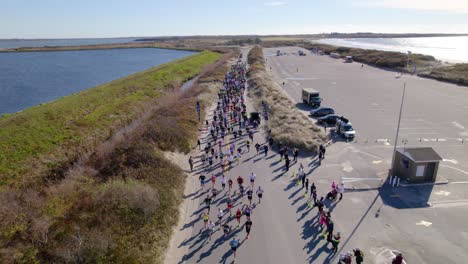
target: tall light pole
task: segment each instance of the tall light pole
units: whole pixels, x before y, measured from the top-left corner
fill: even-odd
[[[400,110],[399,115],[397,129],[394,144],[394,148],[392,158],[391,166],[392,166],[391,170],[391,174],[393,174],[393,169],[395,160],[396,150],[399,134],[400,125],[402,113],[404,101],[406,86],[406,81],[404,84],[402,97],[401,102]],[[390,175],[393,176],[395,175]]]

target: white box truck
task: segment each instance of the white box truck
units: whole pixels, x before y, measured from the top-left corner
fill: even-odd
[[[302,99],[304,103],[309,105],[313,107],[320,107],[322,99],[320,96],[319,92],[312,88],[303,88],[302,91]]]

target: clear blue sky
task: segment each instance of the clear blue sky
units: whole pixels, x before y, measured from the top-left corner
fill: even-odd
[[[95,37],[158,36],[189,35],[280,34],[300,34],[330,32],[387,32],[391,33],[408,32],[468,33],[468,0],[277,0],[267,1],[255,0],[169,0],[165,1],[155,0],[0,0],[0,38],[62,38]]]

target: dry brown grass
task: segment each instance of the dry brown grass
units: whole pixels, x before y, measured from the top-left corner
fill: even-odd
[[[295,147],[307,151],[316,151],[318,145],[322,144],[327,137],[322,133],[320,128],[315,125],[312,121],[295,107],[295,103],[284,94],[279,86],[273,81],[271,76],[264,70],[263,53],[260,47],[256,45],[249,53],[249,63],[251,67],[248,72],[249,94],[252,97],[257,109],[262,109],[261,102],[265,102],[268,108],[268,114],[269,120],[265,123],[270,130],[275,141],[290,147]]]

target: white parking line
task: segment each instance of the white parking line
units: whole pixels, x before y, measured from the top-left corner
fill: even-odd
[[[432,225],[432,224],[433,223],[429,222],[423,220],[418,222],[417,221],[416,225],[421,226],[423,226],[428,227]]]
[[[452,124],[456,127],[463,130],[465,129],[465,127],[459,123],[455,121],[453,121]]]
[[[434,208],[443,208],[459,206],[467,206],[468,204],[468,200],[450,200],[446,201],[440,201],[430,202],[429,205]]]
[[[468,175],[468,172],[454,167],[446,165],[441,164],[440,167],[444,167],[452,169]]]

